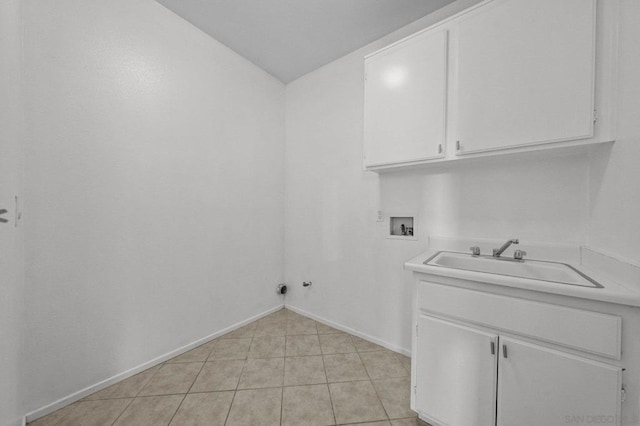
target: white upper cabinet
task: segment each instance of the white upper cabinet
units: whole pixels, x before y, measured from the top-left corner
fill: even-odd
[[[375,166],[414,162],[443,157],[446,130],[447,74],[447,31],[422,33],[403,42],[385,49],[366,59],[365,94],[365,166]]]
[[[459,19],[455,26],[456,63],[454,112],[455,126],[454,137],[460,148],[458,154],[473,153],[522,146],[588,138],[593,136],[596,0],[497,0]]]
[[[475,157],[587,145],[615,141],[615,124],[617,0],[486,0],[407,38],[365,57],[364,143],[365,169],[375,171],[425,163],[437,163]]]

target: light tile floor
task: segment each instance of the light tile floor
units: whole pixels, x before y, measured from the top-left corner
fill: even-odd
[[[109,426],[215,425],[244,426],[272,425],[295,426],[356,425],[401,426],[429,425],[420,421],[409,407],[410,389],[410,358],[404,356],[362,339],[342,332],[288,310],[283,309],[107,388],[31,423],[32,426],[76,425]]]

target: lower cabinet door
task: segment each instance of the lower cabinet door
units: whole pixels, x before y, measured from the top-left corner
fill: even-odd
[[[497,426],[527,426],[579,424],[599,424],[620,425],[621,369],[617,367],[514,339],[500,336],[497,418]]]
[[[454,426],[495,426],[497,357],[497,335],[445,321],[425,315],[419,314],[418,325],[416,371],[416,408],[425,420],[441,425]]]

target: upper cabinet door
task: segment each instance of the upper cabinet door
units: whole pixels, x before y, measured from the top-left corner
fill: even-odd
[[[455,83],[454,113],[455,127],[451,140],[459,146],[457,155],[586,138],[593,136],[595,48],[595,0],[496,0],[462,17],[452,29],[452,49],[456,50],[453,77]]]
[[[368,57],[365,61],[365,167],[407,163],[444,157],[447,96],[447,31],[439,30],[420,34]]]
[[[604,423],[612,425],[620,425],[621,391],[621,368],[514,339],[500,337],[500,355],[498,381],[497,426],[527,426],[577,424],[589,419],[594,423]]]

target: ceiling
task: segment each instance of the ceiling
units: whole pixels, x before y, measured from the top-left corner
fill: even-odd
[[[203,31],[285,83],[289,82],[375,40],[454,1],[452,0],[156,0]]]

